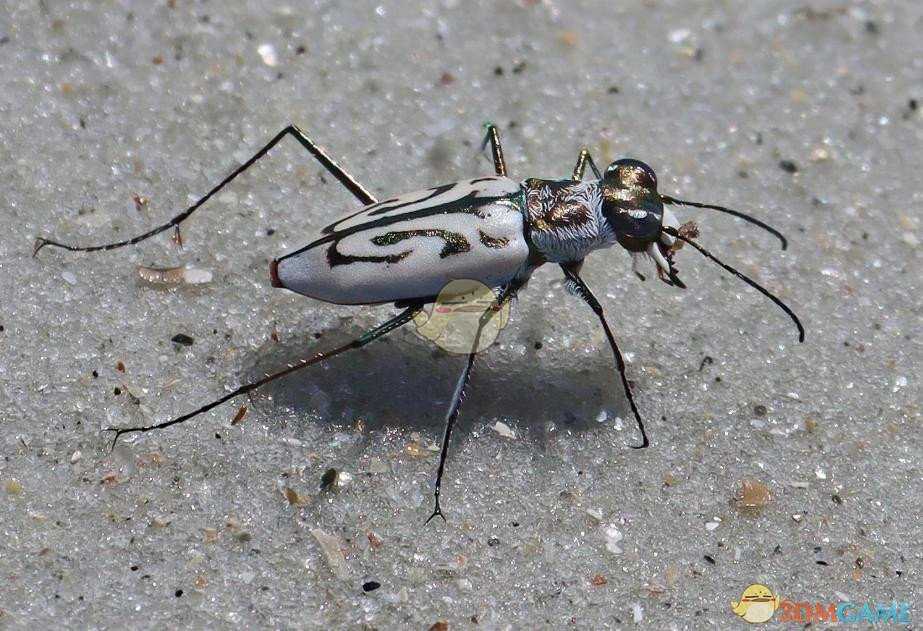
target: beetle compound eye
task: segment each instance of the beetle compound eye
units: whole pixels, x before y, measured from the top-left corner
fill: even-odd
[[[607,168],[606,177],[612,184],[624,188],[640,187],[652,191],[657,191],[657,178],[655,173],[649,165],[639,160],[626,158],[615,161]]]
[[[634,251],[646,250],[647,244],[660,238],[664,212],[663,205],[656,196],[637,189],[615,189],[609,191],[604,199],[603,211],[620,244],[627,249]]]

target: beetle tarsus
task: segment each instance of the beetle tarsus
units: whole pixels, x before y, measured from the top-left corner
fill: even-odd
[[[431,515],[427,519],[424,523],[424,527],[437,516],[443,519],[444,523],[448,523],[444,515],[441,510],[439,503],[439,499],[437,494],[435,501],[435,507]]]

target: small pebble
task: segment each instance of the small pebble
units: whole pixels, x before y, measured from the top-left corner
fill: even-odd
[[[185,267],[159,268],[155,267],[139,266],[136,271],[141,279],[149,283],[157,285],[165,285],[185,283],[186,284],[204,284],[212,281],[213,275],[211,271],[197,268]]]
[[[173,336],[171,339],[172,342],[185,346],[192,346],[194,343],[194,338],[191,337],[185,334],[180,333]]]
[[[753,480],[743,480],[735,497],[735,503],[738,509],[743,510],[747,510],[760,509],[766,506],[772,499],[770,492],[767,486],[761,482]]]
[[[823,469],[818,467],[815,472],[817,478],[822,480],[826,480],[827,478],[827,474]]]
[[[798,167],[796,163],[790,160],[781,160],[779,163],[779,167],[784,171],[788,173],[793,174],[798,171]]]
[[[68,271],[64,271],[61,275],[62,279],[69,284],[73,286],[77,284],[77,278],[72,272]]]
[[[263,63],[271,67],[275,67],[278,63],[278,58],[276,50],[272,44],[264,43],[257,48],[258,53],[262,59]]]
[[[341,543],[339,538],[324,531],[318,528],[310,529],[312,535],[319,545],[333,574],[339,578],[346,578],[348,575],[348,566],[340,546]]]
[[[335,485],[338,477],[338,472],[336,468],[328,468],[323,474],[321,479],[320,488],[323,490],[329,489]]]
[[[688,29],[682,28],[684,29],[677,29],[670,32],[668,36],[670,41],[675,44],[681,43],[687,39],[691,36],[691,31]]]
[[[713,521],[712,522],[708,522],[704,525],[707,531],[713,531],[717,529],[721,523]]]
[[[515,439],[515,434],[509,426],[502,422],[497,422],[492,428],[502,437],[510,439]]]
[[[639,602],[632,605],[633,619],[633,623],[637,624],[642,622],[644,618],[643,613],[643,609]]]
[[[76,450],[72,455],[70,461],[73,464],[75,464],[81,460],[82,456],[82,454],[80,450]]]
[[[362,584],[362,588],[364,592],[369,592],[374,591],[380,588],[382,586],[376,581],[368,581]]]
[[[604,535],[606,539],[606,549],[613,554],[622,554],[623,550],[619,544],[623,540],[623,535],[619,529],[613,525],[609,525],[604,530]]]

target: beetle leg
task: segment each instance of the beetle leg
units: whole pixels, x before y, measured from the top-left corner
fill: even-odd
[[[504,159],[502,146],[498,127],[491,123],[486,123],[486,133],[479,150],[483,152],[489,142],[491,146],[491,151],[495,169],[496,176],[507,176],[506,164]]]
[[[584,176],[586,166],[589,165],[594,174],[597,179],[603,179],[588,149],[585,146],[581,151],[579,155],[572,174],[573,181],[582,181]]]
[[[467,355],[465,366],[457,382],[446,416],[445,428],[440,455],[440,459],[435,483],[434,496],[435,505],[432,513],[427,519],[424,525],[429,523],[432,519],[439,515],[445,522],[445,517],[441,510],[440,501],[441,484],[448,452],[451,434],[458,416],[460,409],[470,377],[477,352],[472,352]],[[472,348],[478,349],[482,330],[520,286],[511,284],[504,287],[488,309],[483,313],[479,321]]]
[[[262,378],[247,384],[191,412],[165,422],[149,426],[122,428],[107,428],[103,431],[116,432],[112,444],[113,448],[120,435],[131,433],[144,433],[182,423],[210,410],[233,398],[250,392],[280,378],[306,367],[322,362],[347,351],[362,347],[411,321],[423,307],[417,304],[409,307],[399,314],[365,333],[359,337],[343,345],[327,351],[321,351],[290,364],[280,371],[266,375]]]
[[[642,437],[642,444],[631,447],[636,448],[645,448],[649,446],[649,442],[644,425],[636,405],[627,379],[625,365],[621,352],[606,320],[602,306],[579,275],[578,271],[568,264],[562,264],[561,267],[567,279],[573,282],[580,296],[591,308],[599,319],[615,357],[618,370],[624,390]]]
[[[36,239],[33,253],[34,257],[44,246],[52,246],[75,252],[105,251],[136,244],[180,224],[190,216],[209,199],[265,155],[286,136],[290,134],[304,147],[363,204],[368,205],[376,202],[376,198],[360,184],[331,158],[324,149],[316,144],[295,125],[289,125],[269,141],[266,145],[186,210],[177,215],[168,222],[130,239],[96,246],[77,246],[43,238]]]

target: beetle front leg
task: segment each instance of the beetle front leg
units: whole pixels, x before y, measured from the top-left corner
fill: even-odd
[[[579,155],[572,174],[573,181],[582,181],[587,164],[589,164],[594,174],[597,179],[603,179],[588,149],[585,146],[581,151]]]
[[[289,133],[322,164],[321,165],[329,172],[363,204],[368,205],[376,202],[375,197],[332,159],[326,152],[295,125],[289,125],[275,136],[262,148],[191,206],[168,222],[130,239],[96,246],[76,246],[41,237],[36,240],[33,252],[34,257],[44,246],[51,246],[77,252],[105,251],[136,244],[167,230],[173,228],[178,231],[181,223],[187,219],[200,207],[223,188],[264,156]]]
[[[633,448],[645,448],[649,446],[649,442],[644,425],[637,407],[627,379],[625,363],[617,343],[606,320],[602,306],[579,275],[579,269],[570,264],[560,264],[567,279],[573,283],[579,295],[591,308],[599,319],[614,355],[624,391],[628,400],[639,430],[642,436],[642,445],[632,445]]]

